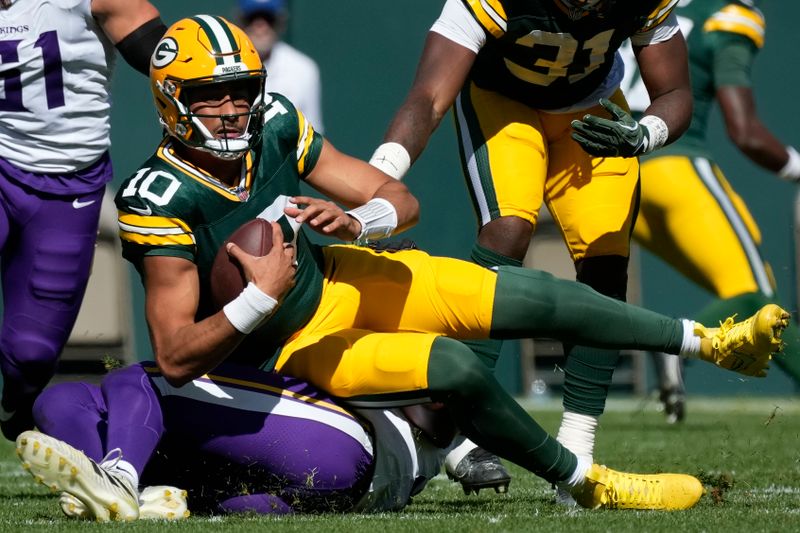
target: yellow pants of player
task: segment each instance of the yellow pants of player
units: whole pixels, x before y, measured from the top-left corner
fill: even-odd
[[[708,159],[679,156],[663,156],[644,161],[641,168],[642,180],[641,206],[634,232],[635,239],[693,281],[721,298],[728,298],[750,292],[761,291],[768,296],[773,295],[775,283],[770,268],[761,256],[759,248],[761,240],[760,231],[742,199],[731,187],[718,167]]]
[[[437,336],[444,335],[456,338],[486,338],[490,331],[497,274],[466,261],[432,256],[418,250],[379,253],[367,248],[351,246],[330,246],[325,248],[325,280],[320,304],[307,325],[290,339],[280,353],[276,366],[277,370],[306,380],[337,396],[344,397],[384,393],[415,391],[427,388],[427,369],[431,346]]]
[[[587,114],[608,115],[599,105],[580,112],[557,114],[536,110],[496,93],[471,85],[463,90],[456,101],[455,114],[465,172],[481,227],[498,217],[515,216],[536,224],[543,200],[561,230],[573,260],[594,256],[613,255],[628,256],[630,236],[637,205],[639,169],[636,158],[602,158],[589,156],[571,137],[571,121]],[[627,108],[623,95],[619,92],[611,99]]]

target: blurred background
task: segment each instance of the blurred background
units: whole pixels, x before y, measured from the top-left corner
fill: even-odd
[[[402,2],[343,0],[328,3],[317,0],[289,0],[289,18],[284,40],[316,60],[321,74],[325,136],[341,150],[361,158],[368,159],[410,86],[426,33],[440,11],[443,1],[407,0]],[[431,253],[466,258],[476,232],[476,222],[462,178],[452,117],[447,117],[404,182],[421,201],[422,213],[420,224],[405,234]],[[713,119],[711,138],[717,160],[736,190],[745,198],[763,233],[763,251],[772,263],[784,305],[796,313],[796,287],[794,213],[796,187],[752,165],[727,141],[718,112]],[[785,143],[800,146],[800,102],[800,70],[797,66],[798,38],[789,22],[800,18],[800,2],[765,2],[762,8],[767,20],[767,41],[755,65],[755,93],[762,118]],[[116,171],[115,187],[156,149],[160,133],[147,81],[120,60],[113,80],[112,153]],[[649,254],[639,251],[634,267],[640,304],[673,316],[690,316],[708,301],[708,296]],[[687,364],[686,382],[689,395],[771,395],[796,393],[795,385],[776,368],[764,380],[745,380],[702,363]],[[122,291],[115,308],[133,308],[121,315],[123,340],[118,353],[101,346],[113,357],[132,360],[152,358],[142,310],[142,294],[136,272],[123,264]],[[557,362],[532,365],[531,348],[508,342],[498,368],[498,377],[511,392],[521,395],[538,393],[535,373],[553,375]],[[154,1],[167,25],[185,16],[205,12],[238,20],[235,0]],[[655,385],[649,357],[632,353],[620,378],[616,392],[644,394]],[[88,315],[80,320],[73,335],[97,339],[103,336],[88,331],[99,323]],[[87,294],[86,309],[110,303],[108,290]],[[80,342],[74,344],[74,353],[88,353]],[[560,239],[541,232],[540,241]]]

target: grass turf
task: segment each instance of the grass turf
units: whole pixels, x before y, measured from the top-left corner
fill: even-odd
[[[484,490],[477,496],[465,496],[459,487],[439,475],[403,512],[372,515],[353,514],[271,517],[196,517],[173,523],[140,521],[128,524],[98,524],[68,520],[60,513],[56,496],[34,482],[20,467],[11,443],[0,442],[0,531],[93,531],[122,528],[128,531],[194,531],[200,528],[213,531],[250,532],[255,528],[273,532],[314,530],[345,533],[406,532],[565,531],[800,531],[800,399],[795,398],[691,400],[686,422],[672,427],[665,424],[653,401],[611,400],[602,424],[595,453],[596,460],[616,469],[645,472],[675,471],[698,475],[707,482],[707,493],[696,507],[684,512],[600,511],[568,510],[553,503],[550,487],[542,480],[512,465],[513,480],[508,494],[500,495]],[[547,429],[554,433],[561,415],[557,403],[526,404]]]

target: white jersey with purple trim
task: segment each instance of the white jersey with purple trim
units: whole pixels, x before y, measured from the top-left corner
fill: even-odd
[[[114,47],[92,16],[90,0],[16,0],[10,7],[0,10],[0,156],[22,169],[42,173],[65,173],[82,169],[97,161],[110,146],[110,107],[109,88],[114,56]]]

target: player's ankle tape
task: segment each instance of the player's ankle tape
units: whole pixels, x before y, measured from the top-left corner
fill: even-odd
[[[269,316],[273,313],[278,303],[275,299],[261,291],[254,283],[249,282],[240,295],[223,307],[223,312],[235,329],[244,334],[249,334],[255,329]]]

